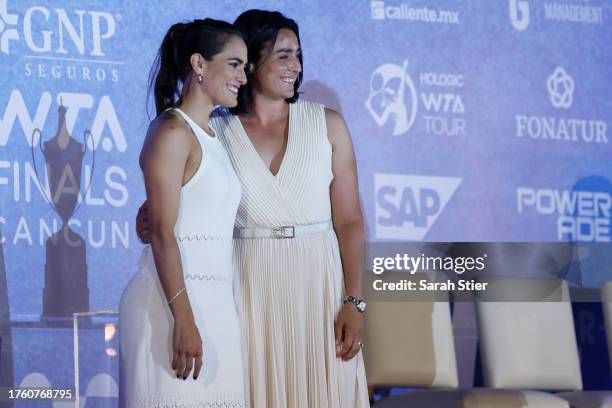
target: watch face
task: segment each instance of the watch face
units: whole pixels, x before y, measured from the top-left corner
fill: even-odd
[[[360,302],[356,305],[358,310],[361,312],[364,312],[366,307],[366,303],[362,301]]]

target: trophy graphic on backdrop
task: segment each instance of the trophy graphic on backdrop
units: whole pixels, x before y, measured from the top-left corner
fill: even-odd
[[[66,109],[60,97],[58,111],[58,128],[54,137],[44,142],[41,138],[41,130],[35,129],[32,134],[32,155],[33,165],[39,185],[46,201],[63,222],[61,228],[50,236],[46,242],[45,282],[43,294],[43,309],[42,318],[48,321],[61,321],[67,318],[72,318],[74,312],[89,312],[89,300],[88,277],[86,258],[86,244],[82,237],[70,228],[69,221],[78,209],[89,189],[93,175],[93,167],[95,163],[95,149],[92,148],[92,165],[87,188],[81,195],[81,177],[83,161],[86,153],[87,138],[91,138],[91,131],[85,130],[83,143],[78,142],[69,133],[66,124]],[[37,140],[45,162],[47,187],[46,189],[36,166],[35,153]]]

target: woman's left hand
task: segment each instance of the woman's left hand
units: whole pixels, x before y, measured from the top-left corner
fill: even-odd
[[[359,312],[352,302],[345,302],[336,319],[335,325],[336,355],[346,361],[352,359],[361,349],[364,330],[364,320],[363,313]],[[341,344],[342,346],[341,350],[338,349]]]

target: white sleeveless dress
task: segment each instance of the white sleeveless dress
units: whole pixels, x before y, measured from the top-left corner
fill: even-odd
[[[341,298],[344,288],[343,273],[336,234],[333,230],[287,239],[264,238],[235,240],[234,258],[237,271],[240,306],[246,332],[250,381],[250,403],[253,408],[360,408],[369,406],[364,366],[361,351],[352,360],[344,362],[336,357],[334,333],[335,318],[341,307]],[[240,228],[263,228],[320,223],[331,219],[330,184],[333,178],[331,145],[328,139],[323,105],[299,100],[289,107],[289,133],[286,153],[276,176],[271,173],[256,151],[237,117],[227,114],[211,119],[211,125],[225,146],[242,185],[242,196],[235,224]]]
[[[202,161],[194,176],[181,188],[179,214],[174,231],[180,251],[186,290],[203,343],[203,368],[197,380],[192,375],[186,380],[178,379],[171,367],[173,320],[156,271],[151,247],[146,245],[141,256],[139,271],[129,283],[122,296],[120,307],[121,387],[121,406],[126,408],[143,407],[245,407],[246,384],[243,351],[244,343],[233,294],[232,236],[235,217],[241,193],[240,185],[227,154],[219,140],[208,135],[182,111],[175,109],[191,127],[202,148]]]

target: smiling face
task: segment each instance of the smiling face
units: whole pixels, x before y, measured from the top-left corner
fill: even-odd
[[[298,39],[295,33],[288,29],[284,28],[279,31],[273,47],[266,47],[261,51],[262,55],[261,59],[255,70],[253,87],[255,91],[264,95],[271,99],[286,99],[290,98],[294,95],[295,91],[294,85],[302,69],[299,57],[301,51],[299,45]]]
[[[223,51],[215,55],[212,60],[206,62],[206,69],[204,73],[204,79],[201,85],[205,93],[210,96],[213,105],[220,105],[228,107],[233,107],[237,105],[238,88],[246,83],[245,67],[247,62],[247,49],[243,40],[236,36],[232,36],[225,45]]]

